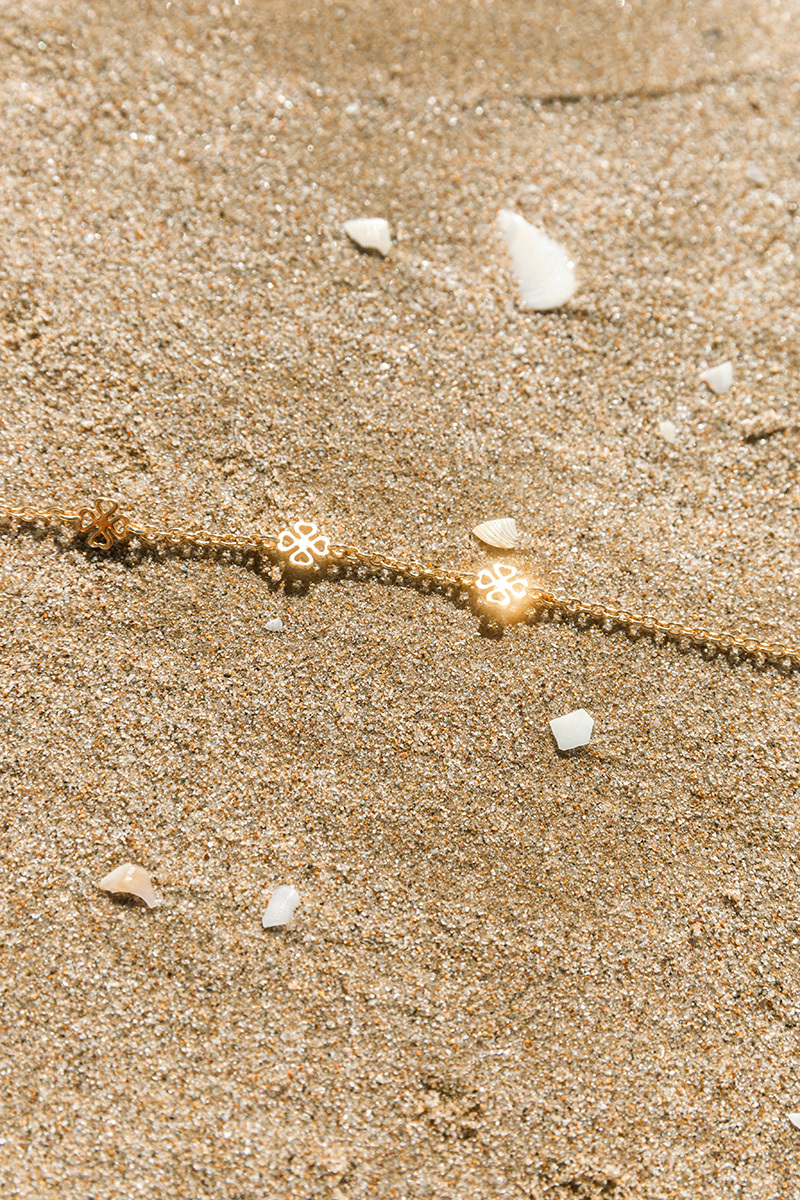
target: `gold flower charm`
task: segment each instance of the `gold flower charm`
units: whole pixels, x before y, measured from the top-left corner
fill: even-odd
[[[90,547],[107,550],[116,542],[123,542],[127,539],[129,520],[119,513],[117,502],[99,499],[95,501],[94,509],[86,508],[80,510],[78,529],[81,533],[92,533],[87,542]]]
[[[288,556],[288,566],[294,570],[303,571],[318,569],[329,555],[329,539],[322,534],[313,522],[298,521],[291,528],[281,532],[277,545],[278,552]]]
[[[519,575],[514,567],[502,564],[486,568],[479,573],[474,583],[479,603],[489,610],[490,615],[498,619],[511,619],[519,614],[527,597],[527,581]]]

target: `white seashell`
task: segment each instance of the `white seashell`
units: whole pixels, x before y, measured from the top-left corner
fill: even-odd
[[[281,618],[275,618],[268,621],[265,627],[267,631],[274,632],[282,632],[284,627]]]
[[[97,887],[110,893],[135,896],[143,901],[148,908],[156,907],[160,902],[152,886],[149,874],[143,867],[132,863],[125,863],[115,869],[97,883]]]
[[[300,901],[300,897],[295,888],[290,885],[280,885],[274,890],[262,919],[262,927],[266,929],[285,925],[290,921]]]
[[[787,1114],[788,1120],[792,1123],[795,1128],[800,1129],[800,1112],[794,1113]]]
[[[356,245],[365,250],[373,250],[385,257],[391,249],[391,236],[389,224],[386,220],[379,218],[363,218],[346,221],[343,227],[345,233]]]
[[[503,208],[499,213],[498,220],[506,240],[514,272],[518,281],[523,308],[538,311],[545,311],[559,307],[567,302],[574,294],[577,286],[573,264],[560,244],[533,226],[520,215]]]
[[[663,440],[672,445],[676,443],[678,435],[678,430],[674,423],[668,420],[665,420],[658,423],[658,433]]]
[[[731,361],[727,361],[707,370],[700,377],[701,381],[705,383],[711,391],[718,395],[725,393],[731,388],[733,377],[733,369]]]
[[[591,738],[594,722],[588,713],[583,708],[569,713],[559,718],[554,719],[549,722],[559,750],[568,750],[588,744]]]
[[[482,523],[472,529],[472,533],[478,540],[490,546],[500,549],[513,549],[518,545],[519,535],[514,518],[499,518]]]

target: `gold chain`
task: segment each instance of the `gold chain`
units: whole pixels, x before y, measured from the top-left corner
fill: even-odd
[[[267,532],[256,536],[220,535],[204,530],[162,527],[135,523],[123,515],[117,503],[100,497],[92,506],[73,511],[57,508],[44,509],[0,503],[0,518],[12,524],[74,527],[91,548],[106,550],[136,540],[147,546],[248,553],[278,566],[289,579],[342,575],[359,578],[380,578],[388,582],[404,582],[423,590],[435,590],[469,604],[488,626],[500,627],[521,621],[535,623],[549,615],[584,623],[591,623],[609,631],[618,627],[632,636],[648,635],[656,641],[667,640],[698,649],[708,655],[723,654],[733,659],[746,658],[760,665],[767,664],[787,672],[800,671],[800,648],[766,643],[740,635],[721,633],[697,626],[668,622],[608,605],[592,604],[573,596],[558,595],[530,585],[511,565],[500,563],[474,573],[449,570],[430,563],[422,563],[364,551],[355,546],[331,543],[312,521],[299,521],[277,533]]]

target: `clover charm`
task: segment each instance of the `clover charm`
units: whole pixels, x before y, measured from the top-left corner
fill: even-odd
[[[129,522],[120,512],[117,502],[101,499],[95,501],[94,509],[84,508],[79,511],[78,531],[82,533],[91,533],[88,542],[88,547],[107,550],[116,542],[123,542],[127,539]]]
[[[298,521],[291,528],[281,532],[277,545],[278,553],[288,556],[288,566],[295,571],[306,571],[318,569],[328,557],[330,543],[313,522]]]
[[[486,568],[480,572],[474,582],[478,601],[486,608],[490,610],[492,616],[500,618],[508,618],[517,614],[525,602],[527,595],[527,581],[519,575],[514,567],[502,564]]]

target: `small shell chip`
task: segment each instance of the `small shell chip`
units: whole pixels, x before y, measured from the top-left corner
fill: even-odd
[[[592,717],[583,709],[578,709],[558,718],[552,719],[549,723],[559,750],[566,751],[588,744],[591,738],[594,724]]]
[[[350,240],[363,250],[376,252],[384,257],[388,254],[391,248],[391,233],[389,223],[383,218],[359,218],[346,221],[343,226],[344,231]]]
[[[713,393],[717,395],[723,394],[731,389],[733,378],[733,367],[731,361],[726,361],[701,373],[700,378]]]
[[[156,907],[160,902],[152,886],[150,876],[144,868],[134,863],[125,863],[115,869],[95,884],[102,890],[115,894],[133,896],[141,900],[149,908]]]

